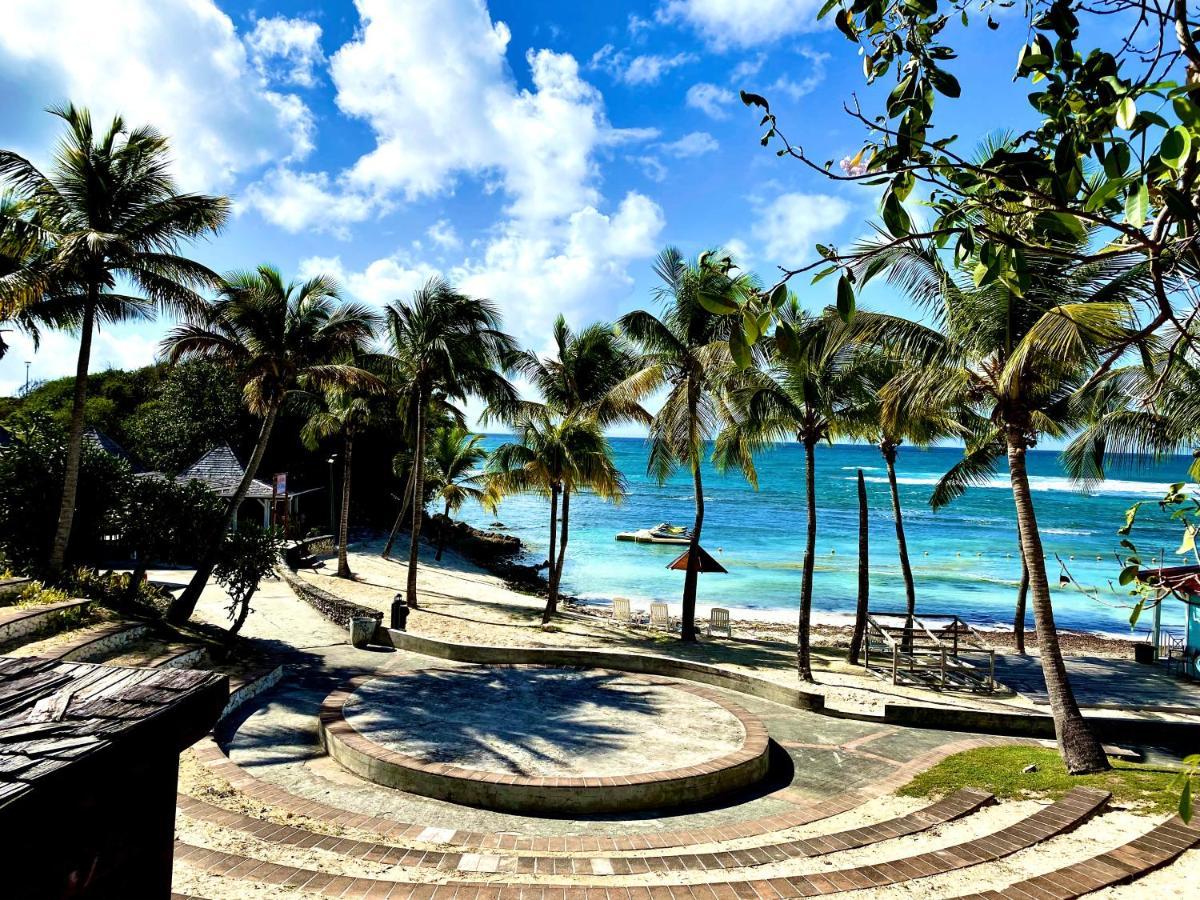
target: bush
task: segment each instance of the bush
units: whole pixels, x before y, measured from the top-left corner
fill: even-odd
[[[41,572],[48,557],[56,527],[65,469],[66,431],[46,415],[34,415],[18,424],[8,423],[12,443],[0,450],[0,553],[11,567],[34,574]],[[84,441],[75,513],[67,555],[70,560],[100,559],[112,551],[107,539],[117,530],[116,515],[132,476],[127,463]]]
[[[272,573],[278,563],[282,541],[278,530],[246,526],[227,534],[222,543],[214,572],[215,579],[230,594],[231,602],[227,610],[231,622],[230,635],[237,635],[252,610],[249,603],[262,578]]]

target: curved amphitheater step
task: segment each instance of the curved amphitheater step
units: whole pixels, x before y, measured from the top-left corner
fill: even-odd
[[[408,844],[386,844],[350,839],[240,814],[181,794],[176,804],[184,816],[256,837],[266,837],[272,844],[329,851],[340,855],[372,860],[388,865],[468,872],[508,871],[547,874],[627,875],[660,871],[716,871],[832,854],[922,832],[969,815],[995,799],[985,792],[966,789],[913,813],[849,830],[740,849],[693,853],[609,857],[597,856],[530,856],[438,851]]]
[[[5,655],[17,657],[37,656],[49,659],[76,662],[89,662],[113,653],[144,637],[150,631],[147,624],[117,620],[103,622],[55,634],[5,651]]]
[[[715,877],[682,871],[683,864],[671,866],[658,877],[668,896],[757,896],[806,897],[888,886],[944,874],[990,862],[1034,846],[1077,827],[1101,810],[1109,799],[1106,793],[1077,787],[1060,800],[1004,828],[967,841],[885,862],[867,862],[839,868],[820,868],[797,874],[785,873],[777,865],[775,877],[764,877],[752,869],[723,867]],[[619,874],[610,870],[586,873],[585,880],[555,881],[535,871],[503,872],[508,881],[495,881],[496,866],[480,876],[486,880],[425,881],[422,872],[371,858],[371,847],[360,857],[358,842],[336,842],[327,852],[342,859],[343,871],[330,872],[220,849],[180,842],[176,846],[176,864],[224,879],[245,880],[262,884],[291,886],[305,893],[350,897],[428,897],[453,887],[456,897],[503,885],[516,889],[521,897],[564,896],[568,888],[587,900],[612,897],[614,888],[594,879]],[[622,880],[616,891],[641,890],[646,882]],[[259,840],[268,845],[284,825],[264,830]],[[627,877],[646,879],[650,876],[630,871]],[[847,851],[831,851],[836,858]],[[498,867],[501,857],[491,857]]]
[[[93,660],[102,664],[149,668],[205,668],[206,649],[202,646],[150,637],[116,649]]]
[[[84,613],[93,601],[86,598],[76,598],[60,602],[31,606],[19,606],[0,608],[0,645],[13,643],[22,638],[27,639],[61,630],[54,626],[60,622],[69,620],[71,613]]]

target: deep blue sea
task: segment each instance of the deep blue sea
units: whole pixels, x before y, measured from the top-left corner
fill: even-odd
[[[933,483],[961,456],[960,448],[915,448],[901,447],[897,467],[919,612],[956,613],[977,625],[1010,624],[1019,572],[1012,496],[1003,467],[991,485],[974,488],[936,514],[927,504]],[[1179,458],[1155,464],[1129,462],[1110,467],[1109,478],[1092,495],[1083,494],[1063,473],[1057,451],[1032,451],[1028,462],[1058,623],[1065,628],[1129,635],[1129,598],[1116,584],[1118,535],[1127,508],[1139,499],[1157,500],[1170,482],[1184,480],[1189,459]],[[702,543],[730,572],[701,576],[698,603],[783,613],[797,609],[804,538],[804,462],[801,448],[792,443],[763,454],[758,460],[759,490],[752,489],[738,473],[719,474],[708,464],[703,473],[707,510]],[[647,445],[641,438],[613,439],[616,461],[629,482],[625,502],[616,506],[587,495],[572,498],[570,541],[563,590],[583,598],[679,601],[683,574],[665,569],[681,548],[615,541],[616,533],[666,522],[691,526],[693,515],[691,479],[682,471],[662,487],[646,474]],[[904,599],[884,463],[874,446],[836,445],[817,449],[818,530],[813,610],[820,620],[833,621],[852,613],[856,602],[857,531],[856,468],[864,469],[870,500],[871,607],[878,610],[903,609]],[[545,559],[548,531],[548,500],[534,495],[507,498],[496,515],[471,505],[460,514],[478,527],[499,527],[522,538],[532,558]],[[1145,505],[1134,536],[1147,562],[1166,548],[1168,564],[1178,564],[1179,533],[1152,502]],[[1060,584],[1059,555],[1077,582],[1097,588],[1098,598]],[[1182,623],[1182,610],[1172,603],[1163,610],[1163,623]],[[507,439],[503,435],[486,437],[489,450]],[[1150,624],[1147,615],[1137,629],[1144,633]]]

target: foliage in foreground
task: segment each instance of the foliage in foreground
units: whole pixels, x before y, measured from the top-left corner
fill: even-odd
[[[1001,799],[1024,799],[1034,797],[1057,799],[1074,787],[1090,787],[1111,792],[1114,803],[1133,807],[1148,814],[1168,814],[1180,808],[1181,770],[1166,767],[1113,760],[1111,770],[1089,775],[1069,775],[1058,751],[1048,748],[1021,746],[1008,746],[973,749],[952,755],[919,775],[898,791],[898,795],[912,797],[945,796],[967,786],[988,791]],[[1032,764],[1038,769],[1028,774],[1022,770]],[[1192,782],[1198,781],[1194,768],[1189,776]]]

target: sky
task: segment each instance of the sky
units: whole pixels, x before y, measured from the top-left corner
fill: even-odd
[[[815,242],[845,244],[869,233],[876,197],[871,188],[834,183],[759,146],[758,117],[736,99],[739,87],[767,95],[789,137],[821,160],[855,155],[863,135],[841,108],[856,91],[868,109],[880,103],[890,84],[865,89],[857,49],[815,17],[820,0],[578,0],[267,0],[6,0],[0,39],[0,144],[45,165],[59,130],[44,108],[70,100],[105,118],[119,111],[130,124],[151,123],[169,135],[181,187],[231,196],[235,213],[219,237],[190,246],[188,253],[221,272],[270,262],[295,278],[321,272],[336,276],[349,296],[377,306],[407,297],[434,273],[501,305],[507,328],[529,349],[546,350],[551,322],[560,311],[576,326],[652,304],[653,256],[673,244],[690,256],[719,245],[770,284],[778,267],[811,262]],[[937,122],[968,145],[995,129],[1019,129],[1033,123],[1023,87],[1010,80],[1025,23],[1009,12],[998,31],[947,29],[962,57],[948,65],[964,85],[962,102],[942,102]],[[33,380],[73,373],[77,336],[47,333],[38,350],[20,333],[5,335],[12,349],[0,363],[0,394],[11,394],[24,384],[27,360]],[[138,366],[153,362],[166,320],[106,328],[96,339],[92,369]],[[815,310],[833,301],[833,279],[794,285],[804,304]],[[873,308],[911,313],[903,299],[876,287],[863,300]]]

